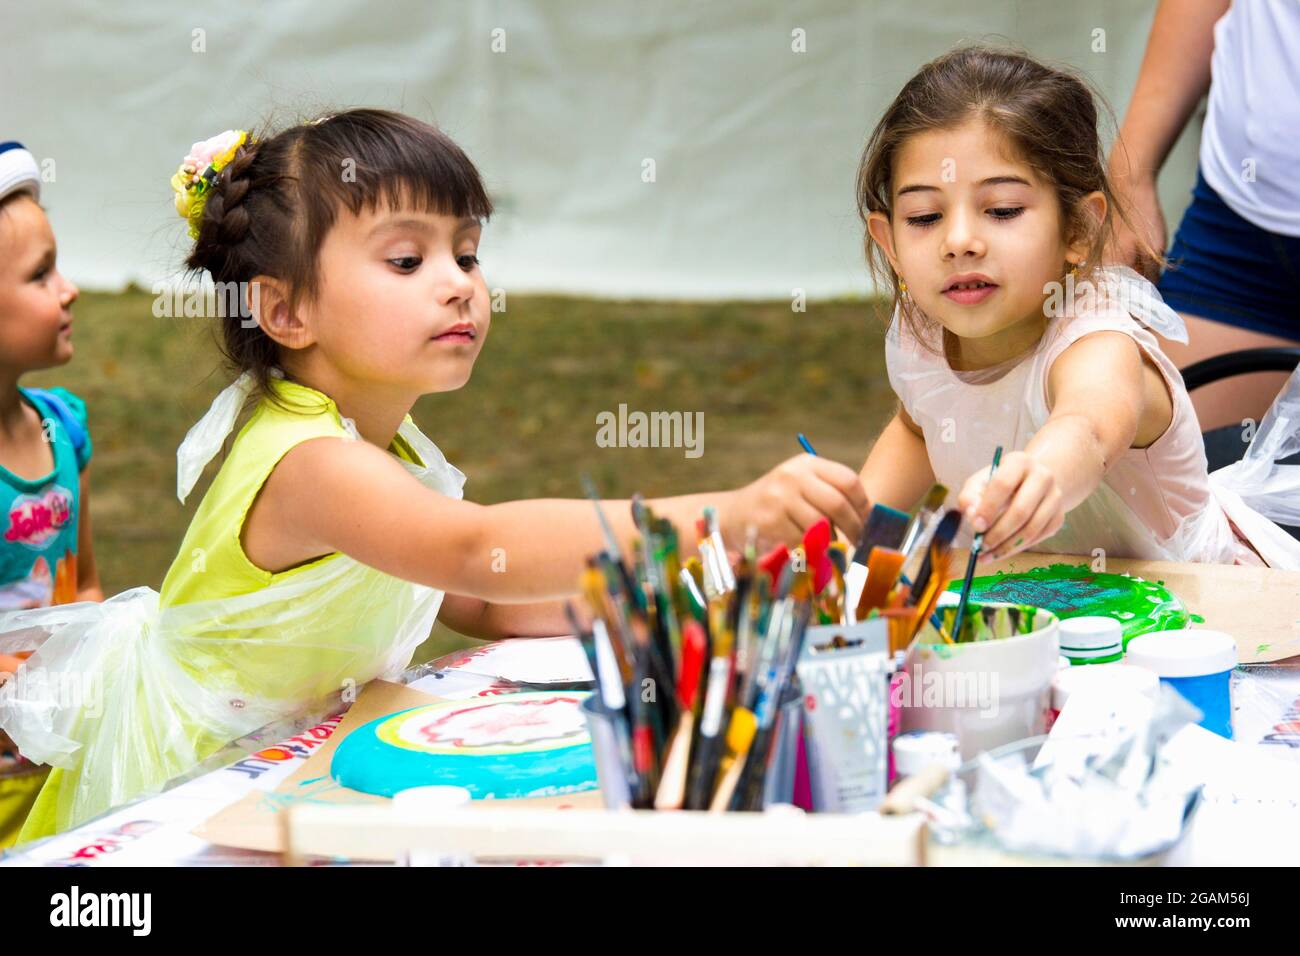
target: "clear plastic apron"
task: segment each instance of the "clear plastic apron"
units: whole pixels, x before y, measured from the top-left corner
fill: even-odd
[[[387,575],[341,554],[249,594],[160,609],[158,591],[145,587],[127,590],[101,603],[85,602],[0,615],[0,653],[35,652],[0,691],[0,724],[28,759],[65,769],[66,792],[59,792],[57,820],[61,830],[160,787],[228,744],[270,722],[294,714],[328,696],[377,678],[396,678],[431,631],[444,592]],[[178,448],[178,494],[182,502],[229,433],[251,389],[251,379],[243,376],[221,393]],[[460,499],[465,477],[410,420],[398,429],[424,465],[401,461],[418,481],[439,493]]]

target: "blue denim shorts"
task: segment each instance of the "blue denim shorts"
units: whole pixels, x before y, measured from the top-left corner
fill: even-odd
[[[1213,190],[1198,171],[1192,202],[1180,222],[1168,257],[1170,264],[1156,285],[1163,298],[1174,310],[1238,327],[1300,341],[1300,238],[1277,234],[1262,229],[1235,213]]]

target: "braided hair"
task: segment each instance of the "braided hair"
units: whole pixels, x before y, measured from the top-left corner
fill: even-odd
[[[207,272],[215,283],[243,288],[260,276],[275,277],[290,286],[290,306],[313,296],[319,287],[318,252],[342,208],[357,216],[365,209],[414,207],[459,218],[488,219],[493,208],[477,169],[459,146],[435,127],[400,113],[374,109],[354,109],[250,138],[217,175],[201,215],[197,237],[185,263],[193,272]],[[234,373],[251,372],[261,394],[270,394],[269,381],[279,362],[279,346],[256,324],[236,315],[221,320],[221,350]]]

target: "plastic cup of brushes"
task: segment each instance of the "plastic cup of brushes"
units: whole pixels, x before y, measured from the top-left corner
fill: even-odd
[[[592,694],[580,705],[588,723],[599,785],[604,805],[608,809],[623,809],[631,806],[631,792],[629,784],[625,735],[621,736],[615,720],[605,708],[598,695]]]
[[[963,761],[983,751],[1047,732],[1053,679],[1059,670],[1060,620],[1052,612],[1031,606],[1001,602],[969,602],[959,644],[947,643],[929,621],[924,625],[906,654],[902,677],[894,691],[900,707],[902,731],[940,731],[957,734]],[[945,633],[952,634],[956,609],[955,601],[937,609]]]

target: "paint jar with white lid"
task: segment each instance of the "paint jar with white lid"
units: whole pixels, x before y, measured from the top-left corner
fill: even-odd
[[[1231,673],[1238,663],[1238,648],[1236,640],[1230,635],[1219,631],[1190,629],[1154,632],[1136,637],[1129,643],[1126,663],[1153,671],[1162,682],[1170,685],[1202,712],[1201,726],[1226,738],[1232,739]]]
[[[1060,620],[1060,652],[1075,665],[1111,663],[1121,660],[1123,655],[1123,633],[1121,623],[1114,618],[1103,616],[1079,616]]]
[[[940,731],[911,731],[898,736],[893,740],[892,749],[899,784],[935,765],[943,766],[950,774],[947,782],[933,795],[933,802],[952,813],[962,816],[966,814],[967,791],[964,781],[956,775],[962,763],[959,738],[955,733]]]
[[[914,731],[898,735],[892,743],[896,770],[901,780],[912,776],[934,763],[938,763],[955,772],[961,764],[957,734],[937,731]]]

